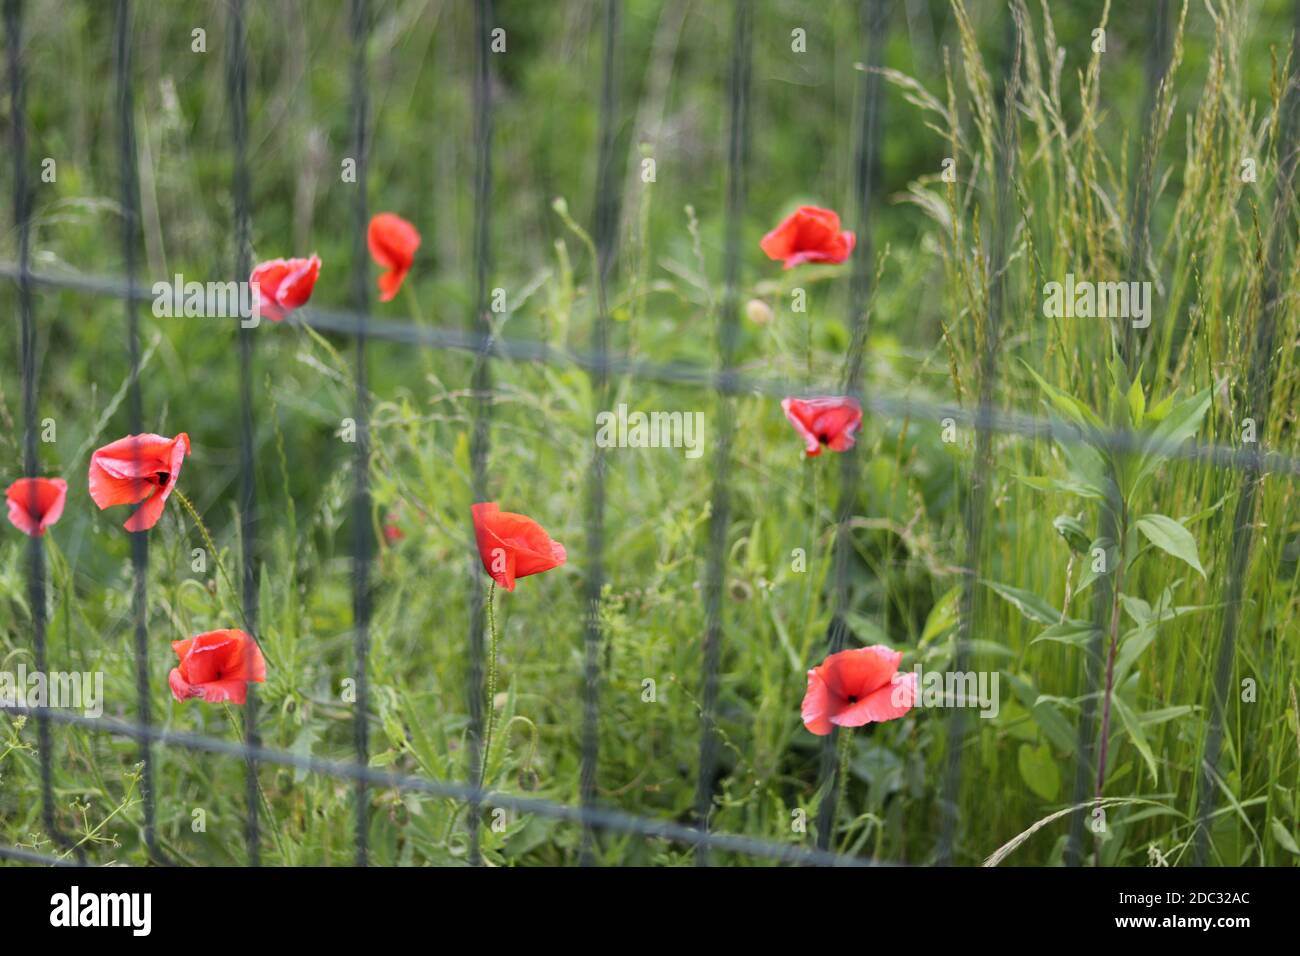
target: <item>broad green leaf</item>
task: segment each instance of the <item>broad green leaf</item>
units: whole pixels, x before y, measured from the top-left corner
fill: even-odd
[[[1144,727],[1152,726],[1185,716],[1196,711],[1196,705],[1179,705],[1170,707],[1139,713],[1139,720]]]
[[[1204,577],[1206,576],[1199,559],[1195,538],[1183,525],[1168,516],[1157,514],[1148,514],[1137,519],[1136,527],[1153,545],[1185,562]]]
[[[1058,445],[1066,464],[1068,478],[1071,483],[1089,489],[1088,497],[1105,500],[1107,488],[1113,488],[1114,482],[1110,475],[1107,460],[1099,450],[1084,442],[1078,441],[1062,441]]]
[[[1047,382],[1027,363],[1021,362],[1047,396],[1050,405],[1086,432],[1090,428],[1099,429],[1103,427],[1101,420],[1084,403]]]
[[[993,722],[1013,738],[1030,743],[1037,743],[1039,732],[1039,728],[1026,708],[1014,700],[1008,700],[1001,703],[998,715]]]
[[[1061,751],[1071,755],[1076,749],[1075,729],[1069,720],[1053,705],[1040,701],[1034,705],[1031,711],[1037,723],[1051,742]]]
[[[1281,847],[1291,854],[1300,856],[1300,849],[1291,833],[1287,830],[1284,824],[1276,817],[1270,817],[1270,827],[1274,838]]]
[[[1145,397],[1139,376],[1133,382],[1128,391],[1126,398],[1134,427],[1140,428],[1143,424],[1145,412]]]
[[[1076,748],[1076,731],[1073,725],[1053,703],[1039,695],[1032,682],[1027,678],[1009,672],[1005,675],[1012,688],[1015,698],[1029,710],[1041,730],[1058,750],[1068,755],[1074,753]]]
[[[856,612],[846,611],[843,616],[846,624],[862,643],[867,645],[882,644],[892,647],[893,642],[882,628],[872,620]]]
[[[1154,613],[1149,603],[1140,598],[1126,594],[1120,593],[1120,600],[1124,609],[1138,626],[1146,626],[1152,623],[1154,618]]]
[[[1064,514],[1056,517],[1053,521],[1053,526],[1073,551],[1083,554],[1087,554],[1090,546],[1090,540],[1080,520],[1072,515]]]
[[[957,623],[961,588],[960,584],[950,589],[936,601],[928,615],[918,644],[923,647],[931,640],[943,634]]]
[[[1154,755],[1142,729],[1141,723],[1137,720],[1132,711],[1117,694],[1112,694],[1112,707],[1120,717],[1125,730],[1146,763],[1154,785],[1158,780],[1158,766]]]
[[[1056,762],[1050,749],[1045,743],[1035,748],[1024,742],[1019,748],[1018,764],[1021,777],[1033,792],[1046,801],[1051,801],[1057,798],[1060,787],[1060,777]]]
[[[1061,613],[1049,605],[1045,600],[1029,591],[986,580],[982,582],[1018,609],[1025,618],[1042,624],[1051,625],[1060,621]]]
[[[1015,656],[1015,652],[1006,646],[991,640],[974,639],[966,642],[966,646],[972,655],[989,655],[1010,658]]]
[[[1117,653],[1115,669],[1115,681],[1117,685],[1123,682],[1136,660],[1150,645],[1154,641],[1156,634],[1154,627],[1145,626],[1128,632],[1122,639],[1120,647]]]
[[[1031,476],[1017,475],[1016,480],[1027,486],[1040,491],[1053,491],[1071,494],[1090,499],[1098,499],[1102,497],[1101,491],[1092,485],[1069,477],[1061,479],[1039,476]]]
[[[1175,395],[1171,393],[1147,410],[1146,415],[1146,420],[1157,422],[1162,421],[1169,413],[1173,407],[1174,403]]]
[[[1118,552],[1112,539],[1108,537],[1099,537],[1092,541],[1087,554],[1083,561],[1083,572],[1075,589],[1076,597],[1092,584],[1096,579],[1118,563]],[[1097,570],[1094,551],[1100,547],[1105,555],[1105,570]]]
[[[1127,491],[1130,497],[1137,492],[1145,480],[1150,477],[1161,462],[1186,441],[1196,434],[1211,404],[1212,391],[1208,388],[1173,407],[1148,434],[1145,444],[1148,450],[1141,455],[1132,485]]]
[[[1044,641],[1063,643],[1087,649],[1089,645],[1097,634],[1099,630],[1089,621],[1074,619],[1067,619],[1066,621],[1053,624],[1032,640],[1031,645]]]

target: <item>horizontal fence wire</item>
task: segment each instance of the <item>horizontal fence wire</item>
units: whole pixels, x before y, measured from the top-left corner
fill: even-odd
[[[466,784],[386,771],[349,761],[336,761],[262,747],[253,747],[203,735],[163,729],[105,717],[93,718],[64,710],[16,706],[5,710],[13,714],[47,718],[54,722],[151,743],[287,767],[339,778],[365,781],[371,788],[388,788],[455,800],[475,805],[485,805],[596,828],[787,863],[834,866],[888,867],[894,864],[802,846],[732,834],[705,831],[695,827],[605,808],[590,808],[543,799],[506,794]],[[57,857],[45,857],[39,862],[58,862]],[[9,848],[0,847],[0,858],[9,854]],[[31,852],[18,847],[18,851],[30,857]]]
[[[845,390],[836,382],[808,383],[755,374],[747,367],[722,370],[688,362],[657,362],[610,355],[603,362],[592,352],[560,349],[529,339],[480,334],[397,321],[369,319],[347,310],[324,310],[305,305],[284,322],[303,321],[317,331],[356,336],[364,326],[369,339],[438,350],[483,354],[498,360],[591,370],[602,368],[608,373],[662,384],[709,389],[724,394],[779,398],[795,395],[840,394],[860,400],[865,410],[878,418],[904,422],[952,420],[954,424],[1026,439],[1090,444],[1112,453],[1146,453],[1175,460],[1186,460],[1221,469],[1269,473],[1290,478],[1300,477],[1300,456],[1284,452],[1253,449],[1199,441],[1173,442],[1130,430],[1101,426],[1084,428],[1057,418],[1009,409],[974,408],[923,398],[895,397]],[[30,271],[26,278],[33,286],[152,302],[156,297],[149,287],[108,277]],[[0,278],[18,279],[21,272],[16,263],[0,262]],[[215,317],[201,321],[239,321]]]

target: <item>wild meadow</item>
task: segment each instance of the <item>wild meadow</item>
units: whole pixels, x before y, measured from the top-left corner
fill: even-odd
[[[705,785],[712,831],[892,863],[1291,866],[1300,861],[1299,526],[1295,512],[1300,319],[1288,78],[1297,73],[1290,2],[1257,0],[1151,3],[928,0],[753,3],[745,181],[733,294],[726,289],[733,4],[627,0],[619,5],[611,261],[602,284],[598,260],[604,2],[495,0],[488,234],[476,235],[475,5],[461,0],[396,0],[367,7],[367,211],[394,216],[358,235],[348,3],[265,0],[246,3],[250,247],[239,248],[229,79],[230,3],[131,4],[137,282],[245,280],[239,269],[270,262],[250,366],[255,515],[241,514],[240,321],[103,294],[124,272],[115,3],[21,3],[31,271],[97,287],[32,289],[37,475],[67,482],[61,516],[42,529],[48,670],[102,675],[104,719],[139,719],[130,506],[147,509],[146,694],[158,729],[242,743],[242,697],[252,677],[261,746],[327,762],[355,759],[354,554],[359,519],[374,547],[367,681],[370,766],[434,781],[472,781],[504,795],[581,803],[588,614],[598,623],[595,805],[659,821],[695,825],[703,712],[716,714],[716,765]],[[165,744],[152,750],[157,848],[180,865],[243,865],[248,800],[259,806],[263,865],[351,865],[358,792],[350,779],[265,761],[250,792],[242,758]],[[99,864],[147,864],[139,741],[82,722],[51,725],[54,829],[43,812],[40,739],[34,718],[0,710],[0,846]],[[574,865],[584,858],[582,826],[542,814],[496,809],[430,793],[374,785],[366,793],[370,863],[463,865],[475,838],[488,865]],[[475,352],[372,338],[366,344],[370,509],[355,513],[356,341],[319,320],[352,308],[354,263],[363,261],[371,321],[458,334],[474,330],[483,249],[490,334],[543,349],[548,360],[494,358],[484,400]],[[23,477],[25,416],[15,207],[5,204],[0,239],[6,331],[0,349],[0,486]],[[0,672],[35,669],[28,533],[10,522],[0,529]],[[689,865],[689,844],[597,827],[589,859],[599,865]],[[245,627],[244,534],[255,534],[257,627],[224,650],[227,686],[174,643]],[[740,392],[628,373],[629,365],[714,369],[730,313]],[[589,609],[588,472],[598,448],[605,462],[603,589]],[[634,413],[681,413],[677,447],[635,447],[618,419]],[[706,682],[711,535],[722,541],[716,702]],[[138,319],[141,430],[167,444],[117,444],[132,432],[128,310]],[[475,673],[472,639],[477,599],[487,598],[497,664]],[[927,675],[976,674],[977,702],[926,698]],[[864,112],[876,96],[867,221],[857,180]],[[590,355],[602,326],[615,364],[606,390],[573,355]],[[483,493],[475,492],[480,401],[491,403]],[[895,672],[918,675],[903,700],[874,697]],[[490,746],[470,738],[489,682]],[[715,850],[713,864],[768,865],[765,857]],[[730,489],[725,525],[715,529],[715,481]],[[827,670],[833,633],[852,657]],[[15,165],[6,153],[0,193],[14,193]],[[10,143],[16,116],[8,91],[0,108]],[[865,27],[876,10],[883,26],[874,54]],[[725,468],[716,455],[728,419],[733,424]],[[861,345],[861,387],[845,388]]]

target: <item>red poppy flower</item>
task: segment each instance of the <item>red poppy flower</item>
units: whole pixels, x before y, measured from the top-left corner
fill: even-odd
[[[808,457],[820,455],[823,444],[834,451],[845,451],[855,444],[855,432],[860,428],[862,420],[862,408],[855,399],[842,397],[820,397],[806,399],[787,398],[782,401],[782,407],[787,417],[805,441],[806,453]]]
[[[567,558],[565,548],[551,539],[539,524],[526,516],[500,511],[496,503],[485,502],[472,505],[473,519],[478,548],[485,569],[494,580],[508,591],[513,591],[516,578],[543,572],[564,564]]]
[[[834,211],[813,206],[801,206],[761,240],[760,247],[773,260],[784,260],[784,268],[788,269],[806,262],[842,263],[847,260],[855,245],[855,234],[851,231],[840,231],[840,217]]]
[[[170,439],[154,434],[127,436],[97,450],[92,454],[89,472],[89,490],[92,498],[101,510],[120,504],[144,503],[123,525],[127,531],[136,532],[152,528],[158,521],[168,498],[178,479],[183,459],[191,452],[188,434],[181,433]]]
[[[320,272],[321,262],[317,255],[313,255],[309,258],[277,259],[258,264],[249,277],[260,304],[260,314],[273,321],[280,321],[291,311],[302,306],[309,300]]]
[[[817,735],[829,735],[833,726],[853,727],[896,719],[909,712],[916,700],[916,673],[910,673],[896,677],[902,654],[883,645],[874,645],[830,654],[819,667],[809,670],[807,690],[801,706],[802,721],[810,732]]]
[[[421,242],[420,234],[411,223],[392,213],[380,213],[373,217],[369,225],[367,239],[371,255],[380,266],[388,270],[379,276],[380,301],[389,301],[396,296],[406,275],[412,267],[415,253]]]
[[[8,518],[16,528],[28,535],[38,537],[44,535],[46,529],[58,521],[63,511],[66,499],[67,483],[62,479],[36,478],[22,478],[13,482],[7,490]]]
[[[179,660],[178,666],[170,671],[168,679],[169,686],[176,700],[182,702],[188,698],[199,697],[210,703],[229,701],[241,705],[246,702],[248,682],[265,682],[266,666],[262,653],[254,640],[242,630],[228,629],[204,633],[190,639],[171,642]]]

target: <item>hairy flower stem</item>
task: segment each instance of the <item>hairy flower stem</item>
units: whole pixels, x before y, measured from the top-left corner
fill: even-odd
[[[273,812],[267,796],[258,777],[254,774],[254,780],[266,818],[270,821],[272,833],[279,853],[283,862],[288,863],[288,859],[285,853],[278,822]],[[242,745],[248,746],[243,730],[228,702],[222,705]]]
[[[838,766],[836,782],[835,807],[835,815],[838,816],[844,805],[844,798],[846,790],[850,759],[852,751],[853,729],[849,727],[839,727],[838,732]],[[830,825],[833,833],[835,823],[833,819]]]
[[[192,503],[179,489],[173,489],[172,493],[176,496],[190,516],[215,564],[230,593],[235,597],[239,594],[221,558],[220,553],[208,529]],[[258,641],[257,643],[268,663],[272,663],[265,650]],[[245,617],[242,606],[240,604],[240,614],[241,618]],[[248,622],[245,618],[245,628]],[[252,635],[255,640],[257,635]]]
[[[232,594],[238,593],[235,589],[232,581],[221,559],[220,554],[205,524],[191,501],[178,489],[173,489],[173,493],[180,502],[191,518],[228,588]]]
[[[498,672],[498,639],[494,609],[495,579],[489,586],[486,605],[489,628],[489,657],[487,679],[487,706],[486,725],[480,775],[480,787],[486,784],[492,738],[495,721],[495,702]]]

